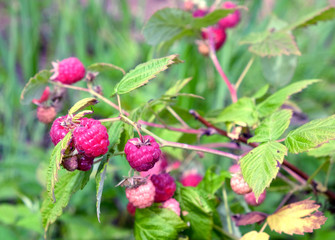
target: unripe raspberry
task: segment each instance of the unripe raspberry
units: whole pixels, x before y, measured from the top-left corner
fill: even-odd
[[[216,51],[220,49],[224,43],[226,39],[227,35],[226,34],[225,29],[219,27],[213,26],[215,27],[209,27],[202,31],[202,38],[205,40],[209,39],[210,35],[213,39],[215,48]]]
[[[204,56],[208,56],[209,54],[209,46],[203,41],[202,41],[198,43],[198,50],[200,54]]]
[[[181,180],[180,182],[181,182],[183,186],[190,186],[195,187],[200,183],[203,178],[200,174],[196,173],[189,173],[191,174],[184,175]]]
[[[229,167],[229,172],[233,174],[238,173],[242,172],[241,171],[241,169],[239,165],[238,164],[234,164]]]
[[[179,216],[180,216],[180,206],[179,202],[175,199],[174,198],[170,198],[170,199],[164,202],[163,204],[163,208],[165,208],[169,209],[173,211]]]
[[[71,156],[73,157],[65,158],[62,163],[62,164],[65,169],[69,171],[73,171],[77,169],[78,167],[78,160],[77,156]]]
[[[96,157],[105,154],[108,150],[109,142],[108,135],[106,127],[101,124],[100,121],[94,119],[82,118],[80,121],[79,127],[78,125],[73,132],[73,136],[75,144],[76,149],[81,153],[82,153],[88,157]]]
[[[54,107],[49,107],[39,106],[38,105],[36,114],[39,121],[43,123],[48,124],[52,122],[55,118],[57,114],[57,113]]]
[[[80,60],[74,57],[70,57],[59,62],[52,62],[54,69],[52,70],[54,73],[50,78],[51,80],[58,81],[64,84],[72,84],[79,81],[84,78],[85,74],[85,69],[84,65],[80,62]]]
[[[94,157],[89,157],[84,155],[82,156],[78,159],[78,167],[77,169],[81,171],[89,171],[92,167],[94,161]]]
[[[221,19],[218,23],[220,26],[221,27],[225,29],[226,28],[232,28],[236,26],[239,23],[240,19],[240,12],[239,10],[235,10],[234,12]],[[237,7],[235,3],[228,1],[226,2],[224,2],[222,6],[223,9],[230,9],[235,8]]]
[[[131,204],[137,208],[145,208],[150,206],[153,204],[155,196],[155,187],[151,181],[147,180],[146,184],[143,184],[137,187],[133,188],[126,188],[126,196]]]
[[[252,189],[248,186],[247,182],[246,182],[241,174],[235,174],[230,180],[230,184],[233,191],[238,194],[241,195],[247,194],[248,193],[252,191]]]
[[[69,131],[69,129],[66,122],[67,122],[68,118],[67,116],[62,116],[58,118],[53,122],[53,123],[50,130],[50,136],[52,141],[54,145],[57,145],[65,136]]]
[[[184,2],[184,9],[187,11],[191,11],[193,9],[194,5],[193,1],[191,0],[187,0],[185,1]]]
[[[266,197],[266,191],[262,192],[258,199],[258,202],[256,202],[256,198],[254,194],[254,192],[251,192],[244,195],[244,198],[246,202],[248,205],[257,206],[263,203]]]
[[[149,136],[143,136],[144,141],[142,142],[140,139],[136,138],[131,139],[126,143],[124,151],[127,159],[129,163],[132,168],[138,171],[146,171],[152,168],[157,161],[158,161],[161,154],[161,151],[158,144],[153,137]]]
[[[134,216],[136,212],[136,208],[132,203],[128,202],[127,206],[127,210],[131,216]]]
[[[176,189],[176,185],[174,180],[172,176],[170,174],[166,173],[162,173],[160,174],[151,176],[151,180],[154,185],[156,190],[155,197],[155,202],[163,202],[167,200],[173,196]]]

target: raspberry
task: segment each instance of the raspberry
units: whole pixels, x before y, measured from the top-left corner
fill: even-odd
[[[252,190],[245,181],[242,175],[240,174],[236,174],[231,178],[230,183],[231,187],[234,192],[240,195],[243,195],[252,191]]]
[[[205,29],[207,30],[202,31],[202,38],[206,40],[207,39],[209,38],[209,34],[211,34],[212,35],[216,51],[220,49],[224,43],[226,39],[227,35],[226,34],[225,29],[215,26],[213,27],[209,27]]]
[[[148,170],[149,171],[144,171],[140,172],[140,174],[143,178],[144,177],[151,175],[158,174],[162,172],[166,169],[168,164],[166,159],[163,154],[161,154],[160,159],[155,163],[154,167]]]
[[[145,208],[150,206],[153,204],[155,196],[155,187],[151,181],[147,180],[146,184],[143,184],[135,188],[126,188],[126,196],[131,204],[137,208]]]
[[[161,151],[158,144],[153,137],[146,135],[148,136],[143,136],[144,140],[143,143],[140,139],[136,138],[131,139],[126,143],[124,151],[127,159],[129,163],[132,168],[138,171],[146,171],[152,168],[157,161],[158,161],[161,154]]]
[[[41,99],[33,99],[32,102],[37,105],[41,104],[41,103],[45,102],[49,99],[50,93],[50,88],[48,85],[43,92],[41,97],[39,98]]]
[[[194,173],[190,173],[190,174],[183,176],[180,182],[181,182],[183,186],[189,186],[196,187],[200,182],[203,178],[200,174]]]
[[[78,165],[77,169],[81,171],[89,171],[92,167],[94,159],[94,157],[89,157],[84,155],[82,156],[78,159]]]
[[[51,80],[58,81],[64,84],[72,84],[79,81],[84,78],[85,74],[85,69],[84,65],[80,62],[80,60],[74,57],[70,57],[59,62],[53,62],[52,64],[54,68],[52,71],[55,73],[50,77]]]
[[[54,145],[57,145],[65,136],[69,131],[69,128],[68,128],[66,123],[68,119],[68,117],[66,116],[62,116],[58,118],[57,118],[53,123],[50,130],[50,136],[52,141]]]
[[[233,174],[236,173],[240,173],[241,171],[240,166],[237,164],[233,164],[231,167],[230,165],[229,172]]]
[[[204,56],[208,56],[209,54],[209,48],[207,44],[203,41],[202,41],[198,43],[198,52]]]
[[[198,18],[203,17],[207,14],[207,11],[203,9],[198,9],[194,11],[192,15],[194,18]]]
[[[155,198],[155,202],[163,202],[167,200],[173,196],[176,189],[176,185],[174,180],[172,176],[171,176],[167,173],[161,173],[163,174],[153,175],[151,176],[151,180],[155,187],[156,191]]]
[[[218,23],[221,27],[225,29],[226,28],[232,28],[234,27],[239,23],[240,19],[240,12],[239,10],[235,10],[234,12],[221,19]],[[222,4],[222,8],[225,9],[230,9],[238,7],[233,2],[227,1]]]
[[[73,171],[77,169],[78,167],[78,160],[77,156],[71,156],[73,157],[65,158],[62,163],[63,167],[69,171]]]
[[[127,206],[127,210],[131,216],[134,216],[136,211],[136,208],[132,203],[128,202]]]
[[[80,119],[80,125],[76,127],[73,132],[73,136],[75,144],[76,149],[88,157],[96,157],[107,153],[109,144],[108,135],[106,127],[101,124],[98,120],[91,119],[85,118]]]
[[[174,198],[170,198],[170,199],[164,202],[163,204],[163,208],[165,208],[169,209],[173,211],[179,216],[180,216],[180,206],[179,202],[175,199]]]
[[[55,118],[57,114],[57,113],[54,107],[49,107],[39,106],[38,105],[36,114],[39,121],[43,123],[48,124],[52,122]]]
[[[254,192],[250,192],[250,193],[244,195],[244,198],[247,204],[254,206],[257,206],[264,202],[264,201],[266,197],[266,191],[262,192],[258,199],[258,202],[256,202],[256,198],[255,197]]]

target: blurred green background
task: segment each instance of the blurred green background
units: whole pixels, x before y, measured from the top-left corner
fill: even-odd
[[[166,6],[183,6],[183,1],[145,0],[129,1],[117,0],[0,0],[0,176],[0,239],[43,239],[43,230],[40,221],[39,209],[45,185],[45,170],[52,148],[48,133],[50,127],[37,121],[35,114],[36,107],[32,104],[28,105],[20,105],[20,93],[28,79],[42,69],[51,69],[51,61],[75,55],[87,66],[96,62],[108,62],[121,67],[128,71],[140,63],[161,55],[159,49],[149,46],[141,34],[143,26],[154,10]],[[325,80],[292,98],[307,119],[322,118],[335,113],[335,25],[334,20],[296,31],[295,34],[302,56],[271,59],[256,58],[238,92],[238,96],[250,96],[265,84],[270,84],[270,93],[288,83],[306,79],[316,78]],[[102,205],[102,224],[98,223],[95,210],[95,184],[92,180],[84,190],[74,195],[64,213],[56,223],[52,225],[48,236],[53,239],[132,239],[132,219],[127,213],[125,207],[127,203],[122,189],[113,187],[116,181],[112,175],[117,170],[119,175],[126,174],[128,168],[122,159],[115,159],[115,168],[110,168],[110,173],[105,183]],[[153,83],[125,97],[123,103],[126,109],[131,109],[161,95],[180,78],[193,77],[191,82],[183,91],[203,96],[206,100],[184,98],[179,100],[176,109],[182,113],[193,108],[204,114],[224,107],[231,102],[226,87],[217,74],[210,61],[199,54],[193,39],[176,43],[166,54],[178,53],[185,62],[175,66],[168,72],[159,76]],[[248,7],[248,11],[242,10],[242,21],[237,28],[228,31],[228,38],[223,48],[217,53],[222,66],[231,81],[235,82],[252,56],[245,45],[241,46],[238,40],[250,33],[264,30],[270,22],[278,24],[279,19],[291,23],[299,17],[329,4],[328,0],[311,0],[249,1],[235,1]],[[308,234],[294,239],[335,239],[334,221],[328,212],[329,219],[324,227],[312,234]],[[122,76],[117,72],[101,76],[98,81],[107,97],[112,91],[113,87]],[[310,175],[321,163],[310,160],[306,157],[294,159],[292,155],[292,161]],[[279,202],[282,195],[274,193],[264,205],[256,210],[272,212],[274,207],[271,201]],[[96,112],[102,117],[107,117],[117,112],[100,103],[96,108]],[[68,106],[87,95],[70,91],[67,96]],[[293,239],[275,233],[271,239]],[[335,179],[331,176],[329,187],[334,187]],[[217,158],[211,157],[208,165],[216,162]],[[191,116],[186,116],[186,121],[193,121]],[[59,115],[66,115],[66,108]],[[230,199],[234,199],[234,195],[229,192]],[[229,166],[229,161],[221,166]]]

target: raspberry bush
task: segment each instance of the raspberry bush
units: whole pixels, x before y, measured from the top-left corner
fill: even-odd
[[[335,200],[335,193],[327,186],[332,160],[335,134],[334,127],[334,115],[309,122],[292,97],[307,88],[312,89],[321,84],[319,79],[301,79],[290,84],[270,82],[262,87],[256,86],[252,79],[264,73],[252,71],[255,64],[264,64],[265,75],[275,78],[275,64],[286,64],[285,57],[292,57],[293,61],[307,49],[300,49],[295,35],[297,29],[306,28],[313,24],[334,18],[335,9],[330,6],[309,14],[297,22],[285,23],[276,18],[260,31],[246,32],[238,38],[236,33],[247,26],[248,8],[238,2],[216,1],[211,5],[198,1],[187,0],[184,8],[164,8],[154,13],[145,24],[142,33],[147,43],[153,46],[152,58],[139,64],[134,63],[131,70],[127,71],[113,63],[85,61],[75,57],[68,57],[54,62],[31,78],[22,91],[21,101],[36,104],[36,118],[48,128],[47,140],[54,144],[48,165],[44,170],[46,177],[44,181],[46,190],[40,209],[45,238],[49,238],[52,231],[57,231],[55,222],[59,217],[65,224],[68,220],[67,214],[74,210],[65,208],[80,191],[90,191],[95,178],[96,221],[102,225],[109,223],[104,217],[108,203],[117,206],[120,219],[116,224],[132,226],[135,239],[268,239],[274,231],[286,235],[311,233],[316,229],[323,228]],[[248,54],[249,62],[234,65],[234,71],[238,72],[239,79],[233,79],[224,62],[234,61],[225,52],[233,41],[239,42],[240,51]],[[294,161],[296,155],[304,158],[325,160],[313,172],[296,165]],[[204,69],[208,64],[205,81],[191,79],[195,68]],[[178,44],[186,44],[193,56],[185,60],[177,48]],[[218,86],[227,93],[224,99],[218,99],[212,92]],[[179,66],[187,65],[183,79],[177,80]],[[320,172],[328,168],[327,179],[321,184]],[[239,87],[246,83],[249,91],[242,92]],[[89,201],[93,195],[86,195],[85,200]],[[160,87],[154,82],[162,79]],[[287,74],[283,78],[292,80]],[[79,208],[75,211],[86,211]]]

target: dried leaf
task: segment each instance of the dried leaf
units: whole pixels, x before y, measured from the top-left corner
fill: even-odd
[[[307,199],[302,201],[293,203],[285,206],[280,209],[275,213],[268,217],[267,221],[271,229],[279,233],[283,232],[290,235],[294,234],[298,234],[302,235],[306,232],[313,232],[314,229],[318,229],[324,224],[327,219],[322,212],[316,210],[321,206],[314,203],[316,201]]]
[[[267,218],[267,214],[260,212],[249,212],[251,213],[243,214],[237,214],[232,216],[232,220],[234,221],[237,226],[242,226],[257,223],[261,222]]]
[[[255,231],[252,231],[248,233],[243,236],[240,240],[267,240],[269,239],[269,235],[267,233],[263,232],[260,233]]]

